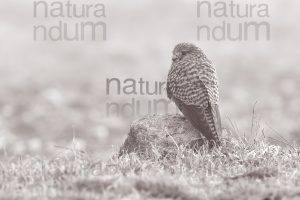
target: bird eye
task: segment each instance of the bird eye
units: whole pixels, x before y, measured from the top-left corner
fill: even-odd
[[[182,57],[186,55],[188,52],[186,51],[182,51],[181,55]]]

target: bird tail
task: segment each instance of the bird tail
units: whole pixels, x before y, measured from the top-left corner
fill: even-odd
[[[220,141],[219,136],[220,135],[222,130],[221,123],[220,113],[219,110],[218,105],[210,105],[210,103],[204,111],[204,114],[210,129],[213,137],[213,143],[214,141],[216,146],[220,145]]]

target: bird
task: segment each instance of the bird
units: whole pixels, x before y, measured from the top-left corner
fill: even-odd
[[[219,83],[216,72],[216,69],[214,65],[207,57],[201,49],[192,43],[180,43],[175,46],[173,51],[171,68],[170,68],[167,79],[167,85],[166,89],[168,98],[175,102],[176,105],[183,114],[186,119],[208,140],[209,147],[212,148],[221,144],[220,139],[222,128],[219,107]]]

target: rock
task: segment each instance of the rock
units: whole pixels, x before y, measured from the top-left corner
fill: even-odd
[[[130,131],[122,147],[120,148],[119,155],[126,153],[130,153],[134,152],[139,155],[148,156],[153,156],[153,154],[160,154],[162,155],[168,153],[177,152],[178,148],[183,145],[189,148],[193,148],[198,147],[204,144],[204,140],[199,133],[183,116],[179,115],[151,115],[140,119],[133,122],[130,128]]]

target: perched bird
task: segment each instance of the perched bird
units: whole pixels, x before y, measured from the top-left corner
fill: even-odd
[[[206,56],[201,49],[190,43],[181,43],[176,45],[173,51],[172,65],[168,75],[167,84],[167,92],[168,98],[172,99],[183,114],[197,130],[198,130],[206,137],[209,142],[209,146],[211,147],[220,145],[220,141],[219,137],[221,130],[221,122],[218,104],[219,100],[218,81],[216,74],[216,70],[213,64]]]

